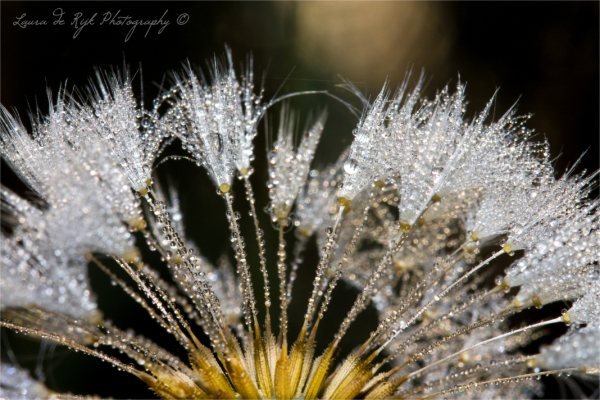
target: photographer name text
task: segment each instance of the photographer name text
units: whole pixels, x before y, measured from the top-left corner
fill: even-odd
[[[124,13],[121,9],[87,13],[80,11],[68,12],[61,8],[55,8],[48,17],[29,16],[26,12],[15,16],[12,25],[18,29],[33,29],[43,27],[51,27],[66,28],[71,30],[73,39],[77,38],[85,31],[96,27],[124,29],[124,42],[128,42],[138,31],[145,39],[153,34],[158,35],[162,34],[169,26],[174,25],[182,26],[188,23],[190,17],[186,12],[175,15],[169,15],[169,9],[154,17],[139,17]]]

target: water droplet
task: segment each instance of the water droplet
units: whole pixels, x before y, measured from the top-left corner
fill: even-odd
[[[355,159],[349,158],[344,164],[343,168],[345,173],[351,175],[357,172],[358,167],[357,163]]]

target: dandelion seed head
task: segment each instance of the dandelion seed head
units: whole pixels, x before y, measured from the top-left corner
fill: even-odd
[[[229,50],[224,64],[214,60],[207,78],[189,68],[175,76],[171,89],[163,91],[148,110],[137,101],[128,74],[100,73],[88,91],[74,96],[61,89],[47,111],[33,116],[30,132],[3,107],[0,117],[0,154],[37,197],[30,200],[2,186],[1,326],[58,343],[104,361],[141,380],[158,396],[169,398],[465,398],[536,395],[541,375],[598,374],[599,288],[598,251],[600,240],[598,201],[591,194],[597,174],[555,176],[546,141],[533,141],[534,134],[512,108],[498,119],[491,118],[495,95],[475,117],[467,117],[466,84],[445,87],[429,100],[422,96],[423,76],[412,89],[407,79],[396,92],[386,85],[364,111],[355,128],[353,141],[334,164],[319,169],[311,165],[326,121],[323,113],[300,129],[295,113],[284,106],[276,139],[267,153],[268,175],[264,196],[256,196],[252,164],[259,121],[277,101],[263,105],[262,92],[255,93],[251,64],[243,75],[236,74]],[[185,213],[174,185],[164,185],[152,172],[162,144],[178,141],[216,185],[225,207],[231,252],[214,263],[201,253],[202,246],[187,236]],[[89,283],[88,268],[97,268],[169,334],[187,355],[161,347],[139,334],[116,326],[101,311]],[[16,367],[1,366],[0,396],[46,396],[45,389]],[[305,257],[315,235],[318,257],[304,316],[289,311],[296,277],[312,273]],[[329,342],[321,343],[324,320],[330,317],[332,300],[343,290],[356,294]],[[522,351],[557,325],[568,325],[568,332],[534,355]],[[353,329],[363,312],[372,306],[378,317],[365,340],[356,341]],[[543,320],[536,310],[563,301],[568,308]],[[275,226],[262,226],[257,199],[269,197],[266,211]],[[276,252],[266,243],[276,230]],[[244,199],[249,207],[247,216],[238,210]],[[152,264],[159,258],[167,274]],[[238,181],[246,196],[238,200]],[[512,317],[528,320],[515,327]],[[269,269],[275,259],[276,277]],[[257,291],[257,272],[263,282]],[[353,347],[344,354],[346,341]]]

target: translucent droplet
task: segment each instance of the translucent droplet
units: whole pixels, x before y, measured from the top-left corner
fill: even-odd
[[[355,173],[356,173],[358,166],[356,160],[351,158],[345,162],[343,168],[345,173],[351,175]]]

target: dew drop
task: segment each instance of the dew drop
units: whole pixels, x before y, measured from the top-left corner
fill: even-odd
[[[351,175],[356,173],[358,166],[356,160],[351,158],[345,162],[343,168],[345,173]]]

